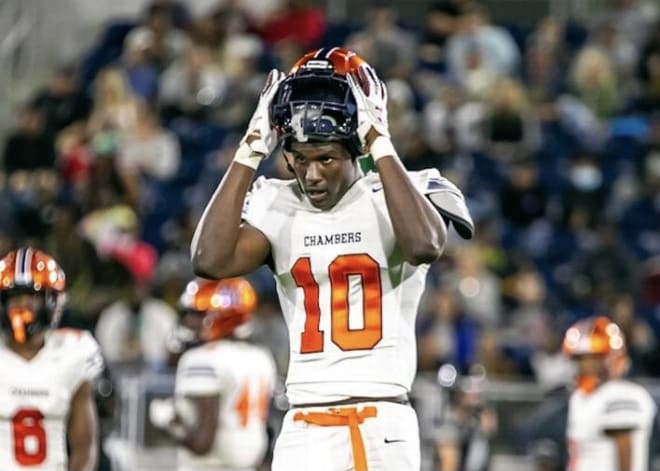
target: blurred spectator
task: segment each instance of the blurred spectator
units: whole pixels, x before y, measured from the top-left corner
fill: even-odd
[[[193,279],[194,275],[188,253],[169,251],[161,256],[155,269],[153,284],[154,288],[153,293],[156,297],[162,300],[173,309],[177,310],[180,296],[189,280]]]
[[[121,203],[130,203],[135,206],[138,202],[130,199],[132,195],[129,190],[129,185],[117,169],[116,160],[119,146],[117,137],[114,133],[105,131],[96,134],[91,143],[91,156],[89,169],[76,185],[74,197],[85,213],[98,209],[105,208]]]
[[[203,118],[209,111],[210,107],[220,102],[227,92],[227,80],[224,74],[211,60],[211,53],[208,47],[200,44],[193,43],[188,46],[186,53],[167,68],[161,77],[159,101],[166,119],[182,115],[197,118]]]
[[[616,74],[624,85],[628,85],[634,75],[638,60],[638,48],[630,38],[623,36],[616,26],[614,21],[610,20],[596,26],[592,33],[591,44],[600,49],[607,54]],[[631,84],[627,87],[627,92],[631,92]]]
[[[652,112],[660,108],[660,26],[656,26],[653,31],[651,36],[648,41],[641,50],[637,70],[638,76],[643,86],[642,92],[635,103],[635,108],[643,112]]]
[[[154,111],[146,105],[138,107],[138,113],[136,125],[125,132],[119,144],[117,156],[117,167],[128,186],[127,190],[132,195],[131,199],[135,201],[141,201],[144,185],[143,178],[156,181],[165,181],[171,179],[176,173],[180,160],[180,151],[179,144],[174,134],[162,128]]]
[[[638,257],[643,260],[660,253],[660,153],[653,151],[646,154],[641,166],[643,189],[643,193],[627,207],[622,216],[620,223],[623,239],[628,247]]]
[[[353,34],[346,41],[346,47],[356,52],[368,61],[377,71],[380,77],[384,80],[391,78],[405,78],[410,75],[415,64],[416,52],[416,40],[413,34],[405,30],[398,25],[399,11],[387,1],[371,0],[364,12],[364,29]]]
[[[232,92],[223,94],[213,106],[210,116],[211,120],[221,126],[228,128],[233,128],[244,125],[250,118],[264,83],[265,77],[259,70],[259,62],[263,52],[263,47],[260,39],[252,34],[233,34],[227,38],[222,49],[220,62],[222,70],[226,77],[227,82],[226,87]]]
[[[631,374],[636,376],[653,374],[658,372],[657,362],[660,352],[657,338],[650,326],[641,316],[637,315],[637,306],[632,294],[624,293],[614,297],[609,306],[608,315],[622,330],[626,343],[627,352],[630,356],[631,362]]]
[[[577,97],[588,106],[597,117],[602,119],[611,117],[619,108],[622,103],[622,95],[613,65],[608,55],[601,50],[592,46],[587,46],[577,54],[571,67],[571,85]]]
[[[89,124],[89,130],[92,135],[102,130],[113,132],[127,130],[136,124],[138,109],[138,100],[131,90],[125,75],[119,68],[106,68],[99,73],[94,83],[94,105]]]
[[[454,365],[459,372],[467,372],[473,364],[477,346],[478,327],[470,315],[465,312],[452,292],[445,287],[439,287],[432,290],[430,295],[431,299],[430,311],[426,317],[420,318],[418,330],[419,366],[420,370],[430,370],[434,371],[441,365],[446,363]]]
[[[414,109],[414,97],[412,89],[406,81],[399,79],[390,79],[386,83],[388,94],[388,115],[389,127],[393,143],[397,146],[397,149],[401,149],[402,155],[407,155],[406,148],[406,143],[419,126],[419,117]]]
[[[486,97],[487,108],[485,123],[485,135],[488,142],[488,153],[495,158],[504,161],[508,161],[525,156],[537,150],[541,142],[541,133],[538,119],[529,104],[522,84],[510,78],[503,78],[496,81]]]
[[[479,93],[487,89],[498,77],[511,75],[515,73],[519,64],[519,50],[510,34],[502,28],[490,24],[488,17],[483,7],[473,3],[471,6],[465,7],[461,13],[457,32],[450,40],[448,47],[449,73],[462,84],[475,93]]]
[[[95,331],[95,335],[99,342],[104,357],[112,368],[125,367],[138,370],[144,367],[158,369],[165,366],[168,358],[168,352],[166,346],[167,337],[176,325],[176,312],[163,301],[150,296],[147,286],[135,283],[134,288],[124,297],[116,301],[101,312]]]
[[[323,11],[314,7],[310,0],[285,0],[279,9],[275,10],[259,29],[259,33],[267,47],[276,49],[286,43],[299,45],[305,51],[313,49],[319,45],[326,28],[326,21]]]
[[[598,156],[586,151],[580,151],[573,157],[568,170],[567,183],[562,195],[563,220],[566,225],[574,230],[581,230],[594,227],[603,220],[607,206],[609,190],[606,185]]]
[[[644,264],[642,289],[642,303],[647,306],[656,307],[656,308],[660,306],[660,255],[648,259]]]
[[[631,41],[636,47],[640,47],[646,40],[659,15],[658,5],[651,0],[608,0],[608,7],[598,14],[592,15],[593,23],[597,25],[604,21],[610,21],[612,25],[616,28],[618,34]]]
[[[185,15],[184,11],[177,2],[166,1],[152,2],[147,8],[142,25],[135,28],[128,34],[125,40],[125,49],[127,44],[146,44],[148,52],[148,57],[161,71],[174,60],[183,54],[186,45],[188,41],[186,35],[175,27],[177,21],[186,21],[181,16]]]
[[[44,127],[43,113],[38,109],[32,106],[25,106],[18,114],[17,126],[8,137],[5,146],[3,158],[3,170],[8,176],[18,171],[25,171],[29,172],[40,169],[54,169],[55,153],[52,140],[46,135]]]
[[[420,43],[418,51],[418,57],[421,67],[430,69],[439,72],[444,72],[446,68],[446,46],[450,37],[454,34],[459,11],[458,7],[452,2],[448,0],[439,0],[431,3],[428,8],[425,17],[425,23],[421,34]]]
[[[79,230],[83,237],[93,245],[99,258],[115,260],[124,267],[129,275],[124,281],[125,290],[121,291],[121,297],[105,308],[100,314],[96,328],[96,335],[106,360],[111,364],[123,364],[134,367],[144,366],[157,368],[164,365],[167,359],[167,353],[165,341],[176,321],[176,312],[163,301],[152,297],[149,288],[156,268],[157,254],[151,246],[139,240],[137,215],[127,206],[116,206],[111,208],[90,213],[80,222]]]
[[[23,236],[41,239],[47,230],[47,212],[43,210],[53,202],[59,190],[59,181],[54,167],[55,155],[52,140],[44,134],[42,115],[40,111],[27,106],[19,114],[18,126],[9,136],[5,144],[3,159],[3,171],[7,178],[6,183],[7,194],[3,195],[8,200],[11,224]]]
[[[616,224],[604,222],[594,228],[594,239],[592,243],[584,247],[574,256],[570,289],[578,301],[585,302],[593,308],[610,305],[617,294],[634,292],[637,281],[634,259],[621,246]]]
[[[438,97],[428,102],[424,109],[424,126],[425,138],[432,150],[444,154],[458,152],[467,152],[481,150],[484,141],[483,128],[483,122],[486,108],[484,104],[475,100],[469,100],[466,96],[465,92],[458,84],[447,84],[442,90]]]
[[[58,135],[55,143],[58,156],[58,164],[59,172],[69,192],[75,192],[80,191],[81,185],[88,179],[93,157],[85,122],[78,122],[62,130]]]
[[[158,93],[158,86],[159,72],[153,60],[151,51],[154,46],[155,39],[152,31],[148,29],[138,29],[131,32],[125,39],[121,62],[121,66],[132,91],[139,99],[148,103],[153,103]]]
[[[531,101],[537,104],[549,103],[561,92],[564,85],[564,70],[567,52],[564,42],[565,29],[558,19],[551,17],[547,17],[540,21],[533,32],[527,39],[524,58],[524,65],[522,73]]]
[[[517,230],[527,228],[534,223],[543,219],[547,215],[548,197],[547,192],[539,182],[538,173],[538,163],[533,157],[526,156],[510,164],[508,177],[499,193],[500,210],[503,218]]]
[[[437,469],[441,471],[485,471],[490,468],[491,450],[490,439],[497,432],[498,424],[496,412],[485,403],[483,396],[486,378],[478,374],[472,374],[456,379],[449,392],[449,404],[441,411],[435,434],[439,465]],[[438,375],[443,375],[441,370]]]
[[[447,284],[467,312],[474,316],[479,325],[485,329],[492,328],[501,324],[501,290],[500,281],[484,264],[480,254],[475,246],[462,246],[457,249],[454,257],[455,269],[452,273],[447,274]]]
[[[574,376],[574,366],[562,351],[562,337],[557,334],[558,329],[550,327],[541,332],[544,336],[540,345],[534,350],[530,359],[531,366],[536,382],[544,393],[550,393],[555,390],[564,389],[572,383]]]
[[[32,100],[32,107],[39,110],[42,114],[44,123],[43,124],[44,133],[52,138],[61,130],[75,122],[87,119],[90,113],[92,104],[90,99],[79,89],[77,69],[73,66],[61,66],[56,72],[45,89],[38,91]]]

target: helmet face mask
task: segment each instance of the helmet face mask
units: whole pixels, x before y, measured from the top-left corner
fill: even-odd
[[[357,134],[357,106],[346,77],[347,73],[355,72],[363,60],[353,53],[339,48],[331,49],[314,51],[307,54],[296,63],[287,77],[282,83],[273,101],[271,112],[272,125],[284,141],[284,147],[288,151],[292,140],[299,142],[343,142],[354,158],[364,153]]]

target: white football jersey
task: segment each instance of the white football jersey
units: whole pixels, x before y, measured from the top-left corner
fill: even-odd
[[[576,390],[570,398],[568,418],[567,439],[569,455],[569,471],[618,471],[619,467],[616,447],[612,439],[605,435],[605,430],[632,429],[632,471],[648,471],[649,442],[656,410],[656,405],[648,392],[638,384],[623,380],[607,382],[588,395]]]
[[[296,180],[257,179],[245,202],[242,219],[264,234],[269,241],[280,303],[289,331],[290,357],[287,380],[287,393],[290,403],[297,404],[332,402],[350,397],[383,397],[400,395],[409,391],[416,371],[415,318],[424,288],[428,265],[414,266],[405,262],[397,244],[379,175],[372,172],[357,181],[332,209],[318,210],[302,195]],[[420,193],[427,194],[443,214],[451,218],[462,231],[471,232],[471,222],[461,192],[434,169],[408,173]]]
[[[60,329],[48,333],[44,346],[35,357],[28,361],[13,352],[0,341],[0,470],[5,471],[24,471],[28,469],[37,469],[41,471],[67,471],[66,433],[71,400],[83,382],[95,379],[103,370],[103,362],[98,345],[90,333],[71,329]]]
[[[220,407],[217,431],[212,449],[205,456],[198,456],[181,447],[179,451],[178,471],[194,471],[202,469],[251,468],[260,464],[266,451],[268,442],[266,424],[269,402],[275,386],[277,373],[273,356],[266,349],[244,342],[224,339],[191,349],[182,355],[177,368],[175,394],[175,407],[184,420],[195,420],[195,416],[189,417],[192,407],[187,398],[197,396],[220,395]]]

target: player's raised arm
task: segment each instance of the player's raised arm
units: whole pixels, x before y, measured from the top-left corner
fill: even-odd
[[[359,68],[359,76],[348,75],[348,80],[358,107],[358,135],[365,148],[369,150],[377,166],[383,186],[389,214],[398,243],[406,261],[414,265],[433,262],[441,256],[446,240],[446,227],[441,217],[424,195],[417,190],[408,176],[390,140],[387,118],[387,93],[385,85],[377,76],[371,67],[365,64]]]
[[[85,380],[80,386],[71,401],[71,410],[68,427],[68,440],[70,448],[69,461],[68,467],[69,471],[93,471],[96,469],[97,455],[97,422],[93,389],[91,382]]]
[[[277,144],[277,135],[270,125],[269,112],[270,103],[284,77],[284,73],[273,69],[268,76],[256,110],[249,124],[248,129],[235,155],[234,160],[205,209],[196,229],[191,246],[191,256],[195,273],[200,276],[217,279],[245,274],[261,266],[269,255],[270,245],[266,237],[256,229],[246,224],[241,224],[241,210],[247,193],[259,163],[273,151]]]

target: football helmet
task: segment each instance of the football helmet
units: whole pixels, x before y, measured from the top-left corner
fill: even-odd
[[[354,52],[338,47],[317,49],[307,53],[294,64],[287,76],[281,84],[272,102],[271,115],[271,124],[284,142],[285,149],[289,148],[292,138],[299,142],[316,141],[338,141],[344,143],[352,156],[356,157],[363,154],[363,149],[357,134],[357,104],[347,80],[347,73],[358,75],[360,66],[368,64]]]
[[[198,278],[189,282],[180,298],[179,302],[182,315],[199,316],[199,327],[188,326],[189,336],[185,343],[189,346],[195,343],[213,341],[231,335],[242,337],[248,336],[248,326],[257,304],[257,295],[249,282],[242,278],[233,278],[215,281]]]
[[[607,374],[607,379],[614,379],[622,377],[626,372],[629,361],[623,334],[618,326],[608,318],[604,316],[597,316],[578,321],[566,331],[563,342],[562,349],[565,354],[572,357],[578,357],[582,355],[593,355],[602,356],[603,364]],[[592,392],[601,382],[601,378],[594,375],[578,375],[577,382],[578,389],[588,393]]]
[[[17,343],[24,343],[37,334],[49,328],[55,328],[59,323],[66,298],[65,293],[66,280],[64,272],[52,257],[38,250],[29,247],[18,249],[7,254],[0,262],[0,329]],[[39,294],[43,296],[43,300],[38,305],[10,306],[10,298],[25,294],[30,295]]]

